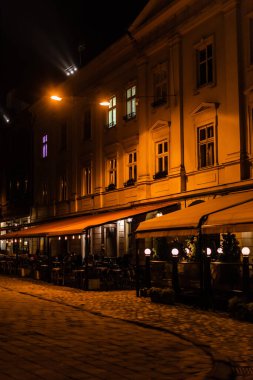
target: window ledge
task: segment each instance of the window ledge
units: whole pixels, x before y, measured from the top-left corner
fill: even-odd
[[[124,187],[127,187],[134,186],[136,182],[136,180],[135,180],[132,178],[130,179],[124,183]]]
[[[159,179],[167,177],[168,173],[167,171],[161,171],[154,174],[156,175],[153,175],[153,179]]]
[[[166,105],[167,103],[167,98],[158,98],[160,99],[156,99],[155,101],[151,103],[151,106],[154,108],[159,107],[163,105]]]
[[[123,115],[123,120],[128,121],[132,120],[136,118],[136,113],[134,112],[129,114],[128,114],[124,116]]]
[[[107,187],[106,187],[105,191],[106,189],[107,192],[112,191],[116,189],[116,185],[115,184],[111,184]]]

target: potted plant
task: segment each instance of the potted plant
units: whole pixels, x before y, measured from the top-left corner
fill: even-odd
[[[239,242],[236,238],[235,234],[230,233],[226,233],[222,235],[221,247],[218,254],[217,261],[211,263],[211,268],[213,283],[214,288],[227,291],[240,288],[240,250]]]

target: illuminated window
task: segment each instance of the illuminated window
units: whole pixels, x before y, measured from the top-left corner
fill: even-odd
[[[168,142],[169,141],[166,140],[156,143],[156,174],[154,175],[154,179],[156,179],[161,178],[167,176],[168,172]]]
[[[215,143],[214,132],[214,128],[212,124],[209,124],[198,128],[198,162],[199,168],[204,168],[209,166],[213,166],[215,161]]]
[[[67,181],[65,176],[61,176],[60,179],[59,188],[60,186],[59,191],[59,200],[62,201],[67,200]]]
[[[161,105],[167,103],[168,93],[168,73],[167,64],[159,64],[155,69],[153,74],[154,94],[154,101],[152,104],[153,108]]]
[[[112,96],[114,97],[110,98],[109,102],[108,119],[108,127],[110,128],[116,125],[116,96]]]
[[[214,83],[214,48],[213,43],[211,39],[207,39],[209,40],[202,41],[196,48],[196,52],[197,72],[197,87],[200,87],[212,84]]]
[[[125,120],[129,120],[136,117],[136,87],[135,85],[130,87],[126,90],[126,115],[124,118]]]
[[[91,163],[88,163],[83,167],[82,172],[82,195],[87,195],[92,193],[92,176]]]
[[[86,141],[91,139],[91,112],[90,110],[86,110],[84,114],[83,125],[83,140]]]
[[[115,187],[116,189],[117,181],[117,161],[115,158],[107,161],[107,170],[108,186],[107,190],[113,190]]]
[[[42,157],[45,158],[48,156],[48,135],[46,134],[47,135],[43,135],[42,140]]]
[[[125,187],[129,186],[134,185],[137,179],[137,152],[135,151],[128,153],[128,160],[127,165],[128,175],[128,179],[124,184]]]

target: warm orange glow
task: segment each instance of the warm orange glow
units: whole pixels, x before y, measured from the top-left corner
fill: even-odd
[[[56,95],[52,95],[50,98],[53,100],[57,101],[61,101],[62,99],[62,98]]]
[[[110,103],[107,101],[103,101],[99,103],[101,106],[109,106]]]

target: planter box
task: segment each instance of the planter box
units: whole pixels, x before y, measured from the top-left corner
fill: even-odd
[[[240,289],[241,287],[241,264],[239,263],[230,263],[216,262],[212,262],[211,265],[211,270],[212,284],[214,289],[227,291],[235,289]]]
[[[179,277],[180,287],[187,289],[199,288],[200,286],[201,273],[200,270],[200,263],[198,262],[180,262],[178,265],[178,269]]]

